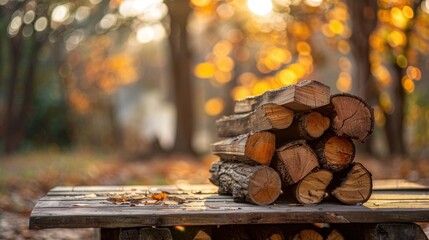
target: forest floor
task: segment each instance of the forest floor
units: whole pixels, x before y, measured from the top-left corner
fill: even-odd
[[[93,239],[94,229],[62,229],[28,230],[28,218],[36,202],[55,186],[62,185],[66,186],[75,185],[139,185],[188,183],[197,184],[208,183],[210,164],[218,159],[210,155],[195,158],[178,155],[162,155],[145,159],[124,160],[120,155],[112,154],[98,154],[87,152],[56,152],[42,151],[1,157],[0,162],[0,239]],[[399,158],[387,160],[381,160],[358,154],[355,161],[362,162],[372,173],[374,179],[403,178],[413,181],[424,179],[429,179],[429,160],[422,158]],[[425,231],[429,235],[429,228],[426,224]]]

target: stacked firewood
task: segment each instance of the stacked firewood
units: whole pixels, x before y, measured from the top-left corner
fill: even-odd
[[[372,181],[370,172],[361,164],[354,161],[356,149],[353,140],[364,142],[373,131],[373,109],[359,97],[349,94],[336,94],[331,96],[329,87],[319,82],[306,80],[302,82],[241,100],[235,103],[234,115],[223,117],[216,121],[217,135],[226,139],[212,144],[212,152],[220,157],[220,161],[213,163],[210,170],[212,183],[219,186],[219,194],[231,194],[235,201],[244,201],[260,205],[272,204],[283,193],[287,196],[292,196],[301,204],[317,204],[330,195],[345,204],[358,204],[368,200],[372,191]]]

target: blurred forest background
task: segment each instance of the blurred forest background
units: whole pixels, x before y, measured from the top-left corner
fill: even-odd
[[[377,130],[375,136],[363,149],[378,156],[417,154],[427,154],[429,131],[429,98],[425,97],[428,87],[428,79],[429,2],[405,0],[388,1],[292,0],[193,0],[189,1],[135,0],[92,0],[68,1],[0,0],[0,74],[0,126],[1,152],[5,154],[40,149],[87,149],[99,151],[119,151],[136,157],[158,152],[206,153],[210,142],[214,140],[214,119],[229,113],[235,100],[307,79],[319,80],[330,86],[333,92],[350,92],[362,97],[375,108]]]
[[[218,118],[232,113],[233,101],[307,79],[319,80],[331,87],[331,93],[348,92],[362,97],[375,108],[376,131],[367,144],[358,146],[364,159],[380,159],[394,166],[387,170],[381,165],[368,166],[377,177],[407,177],[413,179],[428,177],[429,135],[429,2],[418,0],[196,0],[77,0],[73,1],[27,0],[0,0],[0,177],[0,209],[28,214],[36,199],[54,185],[67,184],[169,183],[183,179],[195,182],[205,182],[210,161],[209,144],[215,140],[214,121]],[[30,190],[22,190],[22,184],[29,184]],[[137,163],[127,160],[146,159]]]

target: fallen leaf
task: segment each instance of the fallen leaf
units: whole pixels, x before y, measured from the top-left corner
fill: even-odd
[[[151,195],[151,199],[153,200],[162,201],[166,199],[167,197],[168,199],[168,194],[164,192],[163,192],[156,194],[152,193]]]

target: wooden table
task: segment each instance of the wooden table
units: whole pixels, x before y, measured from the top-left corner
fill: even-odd
[[[362,205],[344,205],[334,202],[325,202],[320,204],[303,206],[287,200],[278,200],[275,204],[266,206],[257,206],[246,203],[235,203],[230,196],[222,196],[217,194],[217,187],[210,185],[144,186],[92,186],[56,187],[38,202],[31,214],[29,223],[31,229],[58,228],[101,228],[101,239],[113,234],[117,239],[122,229],[148,227],[192,226],[236,225],[259,224],[290,224],[313,223],[326,223],[343,226],[351,224],[367,224],[398,223],[429,222],[429,185],[413,183],[402,180],[383,180],[374,182],[374,190],[370,200]],[[178,196],[187,200],[182,204],[171,203],[155,205],[151,204],[145,204],[134,206],[128,204],[116,205],[106,201],[109,195],[131,193],[145,194],[151,192],[162,192],[166,192],[170,196]]]

